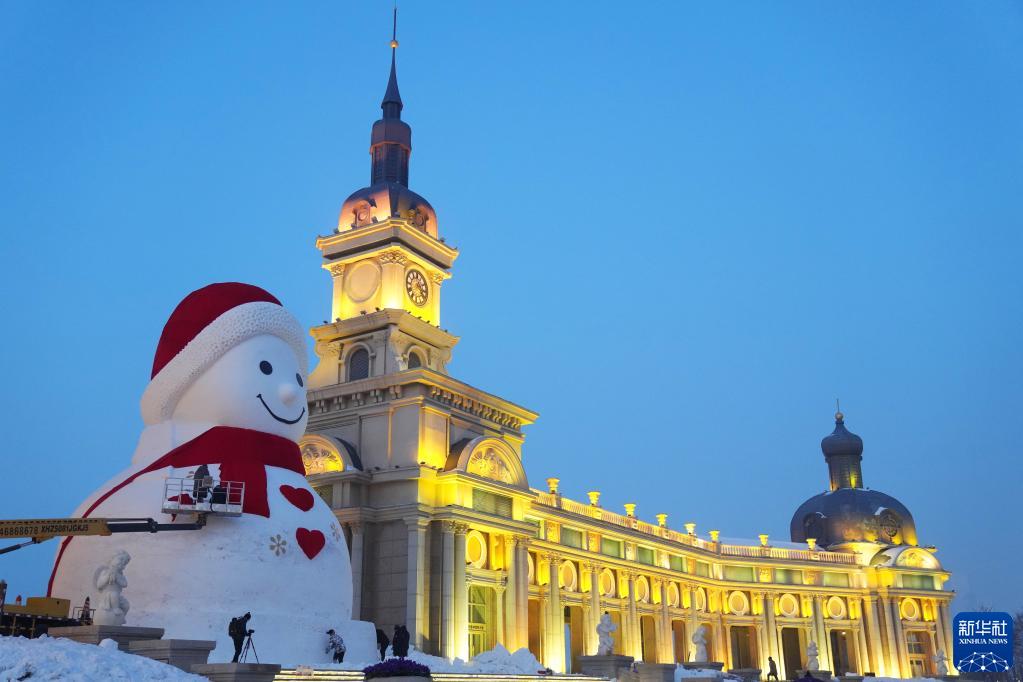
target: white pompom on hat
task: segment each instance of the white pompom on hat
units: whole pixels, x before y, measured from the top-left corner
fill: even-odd
[[[236,282],[227,282],[208,285],[187,295],[173,311],[164,328],[156,350],[150,382],[142,395],[141,408],[144,423],[148,425],[159,423],[170,418],[179,399],[193,382],[229,350],[247,339],[266,334],[276,336],[290,345],[294,351],[303,375],[307,372],[307,354],[303,330],[300,324],[271,294],[257,286]]]

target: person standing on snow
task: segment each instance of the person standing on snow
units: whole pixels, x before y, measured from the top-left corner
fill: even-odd
[[[333,651],[333,663],[342,663],[345,655],[346,649],[343,639],[340,635],[336,633],[334,629],[327,630],[328,640],[328,645],[326,649],[327,654]]]

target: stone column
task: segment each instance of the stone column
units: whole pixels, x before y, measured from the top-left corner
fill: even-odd
[[[467,598],[468,586],[466,578],[466,535],[469,529],[468,525],[463,523],[456,523],[454,531],[454,655],[468,661],[468,602]]]
[[[559,578],[560,556],[550,553],[546,558],[549,564],[550,583],[549,581],[550,594],[548,605],[550,629],[546,664],[557,673],[566,671],[565,659],[564,615],[560,597],[560,583]]]
[[[364,563],[364,541],[363,526],[361,522],[352,522],[348,524],[352,538],[351,547],[352,583],[352,620],[361,620],[361,612],[362,590]]]
[[[885,664],[883,647],[878,620],[876,597],[872,596],[865,596],[863,609],[867,640],[870,657],[866,663],[877,676],[886,676],[887,668]]]
[[[859,622],[856,627],[857,649],[857,667],[856,672],[861,675],[868,670],[872,671],[868,651],[866,635],[866,627],[864,617],[864,609],[861,602],[857,600],[859,604]]]
[[[778,645],[778,635],[775,614],[775,603],[774,594],[767,591],[764,595],[764,616],[767,632],[767,640],[766,645],[768,649],[767,656],[772,656],[780,669],[781,663],[780,648]],[[768,668],[764,668],[766,674]],[[766,662],[766,655],[764,658]]]
[[[824,620],[824,599],[825,595],[819,594],[813,594],[813,610],[816,633],[815,637],[818,649],[820,668],[826,670],[832,670],[830,656],[830,643],[828,639],[826,627]]]
[[[715,658],[719,661],[724,663],[725,670],[731,668],[733,663],[730,648],[730,633],[726,627],[722,614],[719,611],[716,615],[716,620],[715,631],[716,635]]]
[[[596,628],[602,616],[600,594],[600,566],[595,563],[590,563],[585,566],[590,573],[591,586],[590,599],[590,609],[591,617],[587,635],[587,652],[591,655],[596,655],[599,645],[599,639],[596,632]]]
[[[769,655],[768,649],[770,648],[767,627],[766,605],[764,592],[752,592],[752,599],[751,610],[755,615],[758,605],[760,611],[759,618],[756,622],[755,626],[757,637],[757,665],[765,674],[768,669],[767,659]]]
[[[450,659],[455,656],[455,624],[454,620],[455,608],[455,550],[454,546],[455,522],[445,521],[442,525],[442,565],[441,588],[441,652],[443,656]]]
[[[510,651],[514,651],[520,648],[518,626],[518,603],[517,595],[519,590],[518,579],[518,568],[514,537],[506,534],[503,538],[504,554],[504,561],[506,573],[506,588],[504,598],[504,620],[503,624],[504,632],[504,638],[500,641]]]
[[[671,634],[671,622],[668,603],[668,584],[666,580],[661,580],[659,586],[660,590],[661,612],[660,624],[658,641],[659,663],[674,663],[673,644],[673,640]]]
[[[529,588],[528,553],[529,539],[524,536],[517,536],[515,542],[515,548],[517,564],[516,569],[518,578],[517,607],[518,614],[517,618],[519,642],[521,646],[528,646],[528,610]]]
[[[691,642],[699,626],[697,612],[697,594],[695,585],[691,584],[686,587],[688,587],[690,595],[690,623],[687,635],[687,644],[689,648],[689,653],[686,657],[687,662],[695,659],[695,645]]]
[[[895,637],[895,631],[892,618],[892,613],[890,605],[891,600],[885,595],[880,596],[880,609],[884,617],[887,648],[887,659],[885,660],[886,676],[897,677],[902,677],[901,667]]]
[[[889,599],[892,616],[892,622],[894,626],[895,641],[897,656],[897,660],[904,676],[909,676],[911,671],[908,660],[902,623],[899,602],[897,598]]]
[[[506,586],[504,582],[500,582],[494,586],[496,595],[495,606],[495,616],[496,624],[495,633],[497,642],[506,642],[506,633],[505,606],[504,599],[506,590]]]
[[[954,665],[951,665],[952,657],[951,625],[948,610],[948,602],[939,601],[935,600],[936,627],[938,635],[939,646],[943,647],[944,651],[950,662],[949,669],[949,674],[955,674],[955,670]]]
[[[426,529],[427,520],[417,518],[405,519],[408,527],[407,554],[406,609],[406,625],[411,635],[411,642],[417,649],[422,649],[424,636],[428,624],[425,618],[426,583],[425,572]]]
[[[640,639],[635,593],[635,582],[636,574],[630,571],[626,573],[628,589],[627,603],[628,613],[627,612],[628,625],[627,629],[628,636],[626,640],[627,644],[627,655],[633,656],[636,661],[642,660],[642,647],[639,643]]]

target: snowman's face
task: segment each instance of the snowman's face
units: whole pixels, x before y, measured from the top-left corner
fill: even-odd
[[[276,336],[262,335],[247,340],[235,346],[204,372],[186,391],[178,402],[172,416],[173,421],[207,423],[244,428],[278,435],[297,442],[305,432],[307,422],[305,377],[301,375],[298,360],[290,346]]]

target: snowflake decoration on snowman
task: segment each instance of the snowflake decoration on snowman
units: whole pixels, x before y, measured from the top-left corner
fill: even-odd
[[[229,660],[232,647],[225,628],[232,615],[250,610],[259,624],[261,653],[269,660],[287,665],[325,661],[317,634],[334,627],[356,648],[364,638],[367,651],[372,653],[376,637],[372,625],[351,620],[351,569],[346,543],[333,532],[334,514],[308,484],[298,443],[307,424],[306,391],[307,353],[303,328],[275,297],[257,286],[238,283],[217,283],[187,295],[170,316],[157,345],[150,382],[141,399],[144,428],[130,466],[90,496],[77,510],[74,516],[158,518],[165,522],[188,522],[187,514],[163,514],[164,481],[187,476],[202,467],[205,480],[244,484],[244,497],[240,517],[209,515],[205,528],[190,532],[67,538],[59,546],[50,580],[49,594],[79,602],[88,595],[94,567],[118,550],[132,556],[131,624],[164,627],[167,637],[218,640],[211,661]],[[288,552],[293,542],[300,551]]]

